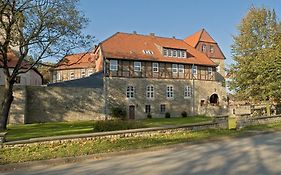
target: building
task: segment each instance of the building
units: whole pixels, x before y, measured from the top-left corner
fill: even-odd
[[[145,118],[149,112],[153,117],[163,117],[167,111],[174,117],[180,116],[182,112],[186,112],[190,115],[202,114],[211,115],[219,115],[226,114],[228,111],[226,106],[227,96],[224,84],[224,62],[225,58],[216,41],[203,29],[198,32],[188,37],[183,40],[174,38],[159,37],[154,34],[146,35],[142,35],[135,33],[130,34],[126,33],[117,33],[107,39],[99,44],[94,51],[95,57],[95,71],[104,73],[104,82],[103,86],[105,97],[105,108],[106,113],[110,113],[110,109],[114,107],[119,106],[126,109],[129,118]]]
[[[43,76],[42,75],[36,68],[33,68],[28,71],[24,73],[20,74],[16,76],[16,80],[15,85],[34,86],[38,86],[42,85],[43,80]],[[15,53],[11,51],[11,52],[8,53],[8,66],[11,74],[17,63],[19,58],[17,57]],[[4,85],[4,77],[3,66],[1,62],[0,63],[0,85]],[[23,60],[20,71],[24,71],[28,69],[31,65],[28,61],[24,60]]]
[[[78,53],[80,54],[75,54],[69,55],[65,57],[61,60],[58,63],[55,67],[56,68],[51,69],[52,81],[53,83],[77,79],[85,77],[87,77],[93,73],[94,73],[95,67],[94,61],[92,53]]]
[[[102,89],[104,99],[100,99],[104,105],[104,114],[110,114],[112,108],[119,107],[125,109],[130,119],[138,118],[146,118],[149,113],[154,117],[164,117],[167,112],[173,117],[180,117],[182,112],[186,112],[189,115],[205,114],[206,115],[221,115],[228,114],[226,90],[224,80],[224,62],[225,58],[216,41],[203,29],[198,32],[184,39],[169,38],[156,36],[155,34],[145,35],[135,33],[123,33],[119,32],[100,43],[94,50],[89,63],[93,65],[95,73],[91,76],[69,81],[50,84],[50,86],[81,87],[90,87]],[[65,76],[70,75],[69,71]]]

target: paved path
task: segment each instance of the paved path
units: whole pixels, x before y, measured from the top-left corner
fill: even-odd
[[[235,175],[237,174],[241,175],[245,174],[250,175],[256,175],[263,174],[267,175],[274,174],[281,174],[281,132],[268,134],[249,137],[202,144],[192,145],[178,146],[172,149],[167,149],[151,152],[146,152],[109,158],[101,160],[87,160],[76,163],[53,166],[40,166],[34,167],[28,170],[6,173],[4,174],[25,175],[34,175],[38,174],[51,175],[108,175],[155,175],[170,174],[180,175],[191,174],[222,175],[231,174]]]

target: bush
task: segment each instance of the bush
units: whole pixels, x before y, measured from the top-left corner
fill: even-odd
[[[170,118],[171,117],[169,112],[166,112],[165,114],[165,118]]]
[[[153,118],[152,117],[152,116],[149,112],[147,115],[148,120],[149,119]]]
[[[187,112],[185,111],[184,110],[181,114],[182,117],[185,118],[187,117]]]
[[[124,130],[131,129],[144,128],[145,126],[145,125],[139,122],[135,121],[129,121],[111,120],[106,120],[104,121],[96,121],[93,126],[93,132],[102,132],[111,131]]]
[[[124,119],[126,118],[126,114],[128,114],[125,112],[127,111],[122,108],[118,107],[113,107],[115,108],[111,108],[111,115],[113,118]]]

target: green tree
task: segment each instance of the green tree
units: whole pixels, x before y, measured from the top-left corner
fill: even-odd
[[[43,59],[50,57],[56,57],[60,58],[69,53],[74,49],[89,47],[92,40],[91,36],[85,36],[82,31],[88,22],[87,18],[78,10],[77,6],[78,0],[0,0],[0,66],[3,70],[4,74],[4,99],[0,107],[0,130],[5,130],[10,109],[13,99],[13,88],[16,76],[22,73],[25,73],[38,64]],[[19,58],[13,70],[9,70],[8,63],[8,52],[14,52]],[[29,54],[34,61],[29,68],[22,67],[22,63],[26,59]],[[13,51],[12,48],[18,48]]]
[[[241,99],[265,101],[271,99],[275,99],[280,98],[281,89],[280,88],[281,81],[280,76],[280,49],[276,50],[280,45],[280,23],[277,21],[275,11],[262,8],[251,7],[249,11],[238,26],[238,34],[234,38],[234,43],[232,46],[232,56],[235,62],[230,68],[230,72],[233,77],[230,83],[230,88],[235,91],[237,96]]]

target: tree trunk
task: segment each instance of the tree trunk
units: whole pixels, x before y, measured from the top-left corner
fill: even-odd
[[[1,116],[0,123],[0,131],[6,130],[7,129],[6,125],[7,127],[8,118],[10,110],[11,105],[13,100],[13,84],[9,82],[10,83],[6,83],[4,90],[4,96],[3,100],[1,104],[1,114],[0,118]]]

